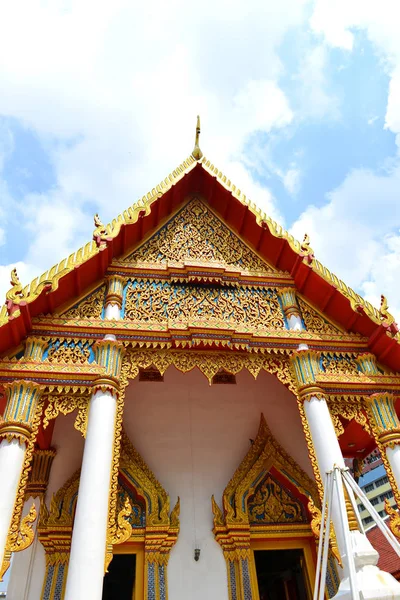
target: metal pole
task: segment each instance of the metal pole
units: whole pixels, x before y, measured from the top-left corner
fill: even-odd
[[[400,558],[400,545],[392,532],[386,525],[381,518],[364,493],[354,481],[350,476],[348,472],[344,472],[343,475],[344,480],[346,481],[353,490],[356,495],[362,502],[367,509],[370,514],[378,527],[397,554]]]
[[[341,520],[342,530],[344,537],[345,546],[349,570],[349,578],[351,591],[353,600],[360,600],[356,578],[356,574],[354,558],[351,547],[347,513],[346,508],[343,488],[342,469],[334,465],[334,482],[336,486],[337,495],[339,507],[339,512]]]

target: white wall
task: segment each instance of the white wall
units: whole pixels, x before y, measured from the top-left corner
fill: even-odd
[[[172,508],[179,494],[181,501],[181,531],[176,545],[172,552],[168,568],[169,600],[221,600],[228,599],[226,567],[222,552],[212,533],[211,495],[214,495],[220,505],[223,490],[250,446],[249,439],[256,436],[262,411],[271,430],[277,439],[311,477],[312,471],[295,398],[272,376],[262,372],[256,382],[246,371],[237,376],[237,385],[210,385],[198,370],[183,375],[171,367],[165,375],[164,383],[132,381],[128,387],[124,417],[124,426],[132,442],[170,495]],[[193,556],[196,545],[202,550],[200,560],[195,562]]]
[[[173,549],[168,567],[169,600],[228,600],[226,567],[221,548],[215,541],[212,532],[211,494],[221,504],[223,490],[250,446],[250,438],[254,439],[257,433],[261,412],[263,412],[271,431],[285,449],[312,478],[312,470],[295,398],[274,376],[262,372],[256,381],[245,371],[238,375],[236,385],[209,385],[207,379],[197,370],[183,375],[171,367],[165,374],[164,383],[132,381],[128,387],[124,415],[124,427],[132,442],[171,497],[171,509],[179,495],[181,499],[181,531],[176,545]],[[58,451],[53,463],[46,499],[48,504],[51,497],[81,465],[84,442],[82,435],[73,428],[75,414],[58,417],[54,430],[52,445]],[[10,585],[10,600],[39,600],[45,571],[44,549],[38,543],[18,557],[12,571]],[[200,561],[195,562],[193,558],[195,546],[201,549]],[[29,564],[32,568],[32,576],[29,580]]]

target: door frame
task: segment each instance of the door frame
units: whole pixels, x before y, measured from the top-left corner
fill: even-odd
[[[255,600],[260,600],[255,559],[255,551],[264,550],[266,551],[299,549],[303,551],[305,563],[304,573],[309,596],[311,600],[315,582],[316,555],[315,548],[315,542],[313,538],[285,538],[277,539],[251,540],[250,545],[251,550],[250,569],[250,574]]]
[[[128,542],[120,545],[115,545],[113,548],[113,555],[124,554],[136,554],[135,579],[135,585],[132,600],[144,600],[144,551],[143,543]]]

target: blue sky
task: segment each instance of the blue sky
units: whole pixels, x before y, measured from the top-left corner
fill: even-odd
[[[201,9],[176,0],[166,6],[154,0],[139,8],[123,0],[114,3],[66,0],[49,3],[35,0],[8,5],[0,25],[0,291],[4,298],[11,268],[16,264],[24,284],[91,239],[95,211],[107,222],[166,176],[192,149],[196,114],[202,114],[201,150],[249,196],[300,239],[308,231],[317,258],[376,305],[381,293],[387,294],[390,307],[400,318],[400,300],[397,283],[400,273],[400,40],[395,24],[400,11],[397,1],[321,0],[252,0],[243,7],[241,2],[205,1]],[[25,15],[23,24],[19,16],[22,4]]]

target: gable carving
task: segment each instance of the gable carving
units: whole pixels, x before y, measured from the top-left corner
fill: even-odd
[[[342,331],[326,320],[313,308],[307,303],[299,297],[297,299],[304,323],[306,328],[310,333],[321,334],[337,334],[342,333]]]
[[[131,321],[162,324],[174,324],[180,327],[187,327],[192,326],[233,328],[238,331],[249,332],[257,332],[268,329],[281,329],[285,327],[283,315],[276,291],[272,288],[262,287],[258,288],[240,287],[206,286],[191,284],[168,282],[162,282],[151,280],[134,280],[129,283],[126,292],[125,311],[124,318]]]
[[[277,272],[273,268],[267,265],[252,251],[218,218],[199,199],[195,198],[187,205],[168,223],[161,229],[148,241],[124,259],[123,262],[135,266],[144,263],[198,263],[205,264],[212,263],[224,266],[233,266],[242,271],[258,272],[264,274]]]
[[[269,472],[257,486],[253,495],[249,498],[247,503],[249,519],[250,524],[295,523],[307,523],[308,519],[304,508],[291,492],[274,477]]]
[[[106,285],[104,284],[92,292],[65,311],[59,314],[68,319],[83,319],[92,318],[97,319],[101,318],[102,310],[103,312]]]

